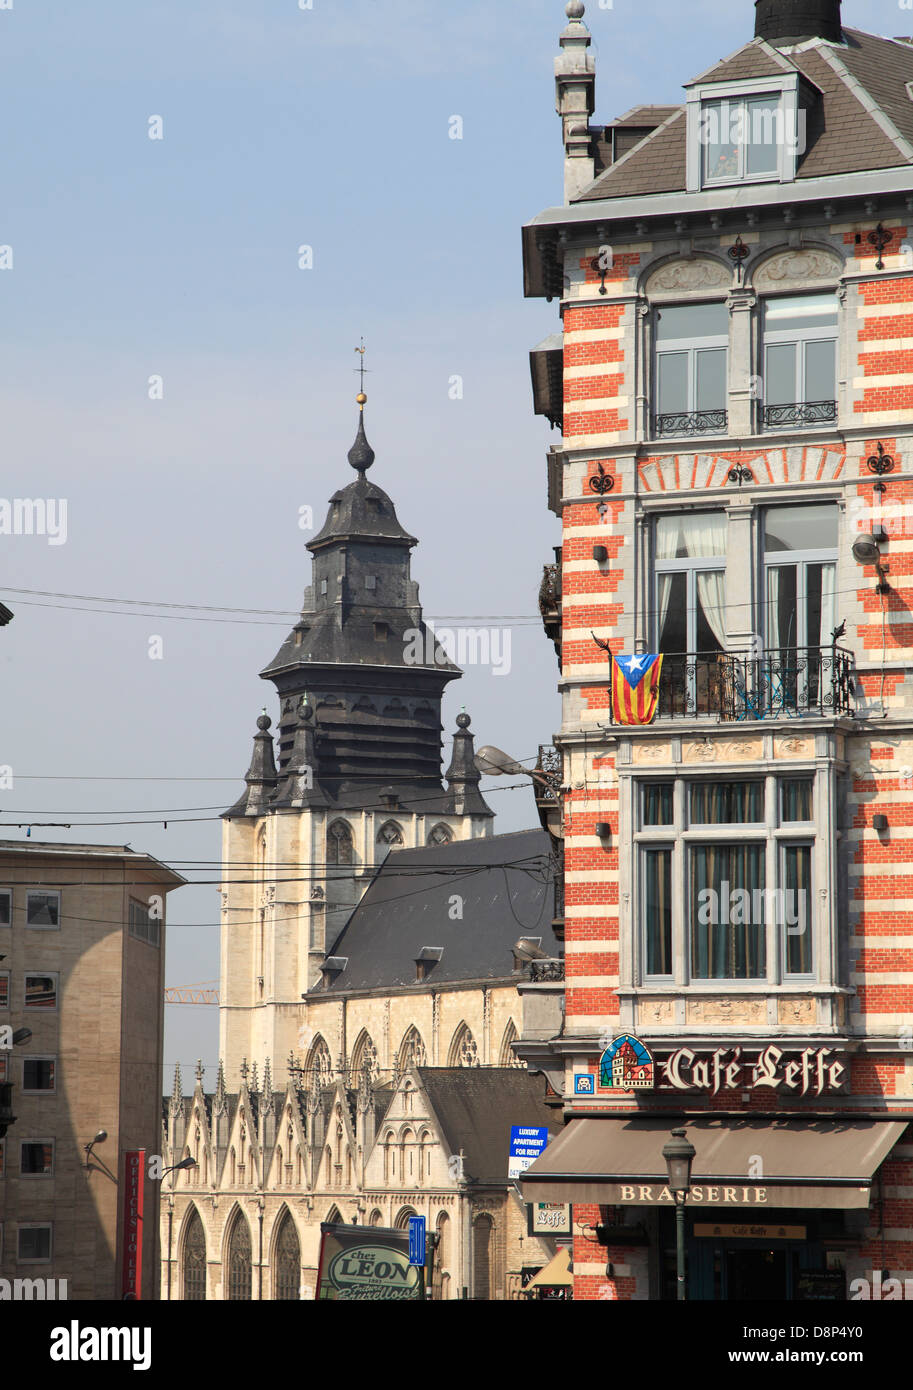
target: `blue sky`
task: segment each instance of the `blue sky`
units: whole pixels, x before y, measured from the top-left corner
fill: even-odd
[[[529,759],[559,724],[555,655],[537,623],[536,591],[560,528],[546,508],[544,451],[559,438],[531,410],[527,350],[557,326],[556,306],[522,299],[521,223],[561,198],[562,158],[551,67],[565,10],[556,0],[314,0],[310,10],[291,0],[159,0],[154,4],[20,0],[0,13],[0,106],[4,122],[0,243],[13,247],[14,269],[0,272],[4,496],[68,499],[68,541],[53,547],[41,536],[0,536],[0,595],[17,614],[0,636],[6,752],[16,782],[0,803],[1,819],[168,818],[169,824],[34,831],[35,837],[131,844],[169,861],[219,859],[219,820],[179,824],[180,808],[223,807],[236,798],[261,704],[275,706],[258,675],[292,620],[179,621],[154,608],[103,613],[105,605],[16,594],[17,590],[295,611],[310,570],[298,508],[311,505],[319,526],[330,494],[351,477],[344,458],[355,431],[355,343],[368,341],[368,434],[378,456],[372,477],[393,496],[402,522],[421,539],[412,563],[427,615],[515,615],[509,676],[471,667],[446,697],[445,735],[464,702],[480,738]],[[597,122],[613,118],[639,101],[676,101],[682,82],[752,37],[753,5],[614,2],[587,6],[597,64]],[[218,972],[217,892],[198,886],[171,897],[167,966],[169,983],[214,980]],[[202,1057],[211,1082],[218,1055],[216,1010],[169,1007],[165,1073]],[[897,5],[845,4],[844,22],[890,36],[911,30],[910,14]],[[492,793],[502,831],[536,823],[529,792]],[[105,780],[143,777],[236,779],[222,782]],[[300,245],[313,247],[313,269],[298,269]],[[148,399],[150,376],[162,376],[163,399]],[[152,636],[163,637],[163,660],[148,659]],[[462,117],[463,140],[448,138],[451,116]],[[162,117],[163,139],[147,138],[152,116]],[[463,377],[463,399],[448,396],[452,376]]]

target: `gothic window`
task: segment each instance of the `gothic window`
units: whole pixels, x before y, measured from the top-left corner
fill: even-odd
[[[236,1184],[236,1155],[233,1147],[230,1153],[230,1185],[233,1189]]]
[[[383,1221],[383,1215],[381,1211],[377,1209],[373,1210],[369,1219],[369,1226],[374,1227],[381,1226]]]
[[[436,1230],[438,1241],[434,1262],[433,1295],[435,1299],[440,1300],[445,1296],[446,1282],[449,1282],[449,1277],[445,1272],[449,1259],[449,1219],[446,1213],[442,1213],[437,1217]]]
[[[362,1031],[353,1050],[351,1069],[353,1084],[357,1084],[363,1073],[367,1071],[372,1081],[376,1080],[378,1071],[377,1051],[372,1039],[366,1031]]]
[[[330,825],[327,832],[327,846],[326,859],[328,865],[346,866],[354,863],[354,841],[351,828],[345,820],[337,820]]]
[[[274,1299],[281,1301],[296,1301],[300,1298],[301,1263],[299,1238],[290,1212],[286,1209],[281,1219],[278,1237],[276,1241],[274,1265]]]
[[[281,1146],[277,1150],[276,1173],[276,1186],[281,1187],[283,1175],[283,1154]]]
[[[413,1026],[409,1028],[404,1036],[397,1055],[397,1074],[401,1076],[408,1067],[423,1067],[426,1063],[426,1055],[425,1046],[417,1029]]]
[[[321,1035],[317,1035],[306,1060],[306,1071],[308,1082],[321,1088],[330,1085],[332,1077],[332,1064],[328,1045]]]
[[[480,1063],[477,1044],[471,1031],[465,1023],[461,1023],[454,1035],[450,1050],[448,1065],[452,1067],[478,1067]]]
[[[512,1049],[512,1043],[516,1041],[518,1037],[517,1030],[513,1020],[510,1020],[505,1030],[500,1053],[499,1064],[504,1067],[513,1067],[522,1068],[524,1064]]]
[[[420,1184],[429,1181],[431,1176],[432,1135],[425,1130],[421,1136],[421,1144],[419,1152],[419,1168],[418,1179]]]
[[[410,1218],[417,1215],[414,1209],[410,1207],[406,1207],[401,1210],[397,1216],[394,1224],[396,1229],[403,1230],[407,1229]]]
[[[453,837],[450,828],[444,824],[440,823],[432,828],[427,838],[428,845],[441,845],[450,843]]]
[[[476,1220],[473,1227],[473,1299],[489,1300],[491,1296],[491,1249],[493,1230],[493,1221],[490,1215],[482,1214]]]
[[[326,1148],[326,1182],[327,1186],[332,1186],[332,1181],[333,1166],[332,1159],[332,1151],[329,1145]]]
[[[181,1261],[183,1292],[182,1296],[184,1301],[206,1301],[206,1260],[205,1239],[202,1221],[194,1205],[185,1230]]]
[[[395,821],[389,820],[382,825],[379,830],[377,836],[377,844],[384,845],[391,847],[404,845],[404,839],[401,827]]]
[[[395,1154],[394,1141],[392,1133],[388,1132],[384,1140],[384,1177],[385,1181],[391,1181],[395,1176]]]
[[[326,1220],[326,1224],[338,1224],[342,1223],[342,1216],[337,1206],[333,1205],[328,1214]]]
[[[247,1221],[239,1210],[234,1219],[228,1245],[228,1300],[233,1301],[241,1301],[250,1300],[252,1296],[252,1263],[250,1231]]]
[[[411,1182],[415,1180],[415,1173],[414,1134],[412,1130],[407,1128],[402,1133],[400,1137],[400,1176],[401,1182]]]

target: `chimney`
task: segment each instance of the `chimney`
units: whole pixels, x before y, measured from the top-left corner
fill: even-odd
[[[816,37],[838,43],[842,41],[840,13],[840,0],[756,0],[755,37],[761,37],[775,46],[785,46],[802,42]]]
[[[562,130],[565,149],[564,199],[567,204],[593,180],[595,172],[591,140],[588,124],[594,110],[595,90],[595,70],[593,57],[588,51],[591,41],[589,32],[582,19],[586,7],[581,0],[568,0],[566,11],[569,22],[560,37],[561,54],[555,59],[556,109],[562,120]]]

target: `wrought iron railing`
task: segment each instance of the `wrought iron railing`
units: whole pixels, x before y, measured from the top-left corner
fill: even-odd
[[[772,428],[820,424],[835,421],[837,417],[836,400],[813,402],[803,402],[775,405],[765,405],[763,409],[763,423],[766,428]]]
[[[802,648],[779,648],[758,653],[746,651],[664,654],[655,719],[713,717],[721,721],[741,721],[810,715],[835,716],[854,714],[856,683],[853,653],[836,646]]]
[[[727,412],[724,408],[689,412],[678,412],[657,414],[654,419],[654,433],[655,437],[710,434],[724,433],[727,426]]]
[[[561,656],[561,565],[559,559],[555,563],[544,565],[538,596],[538,604],[546,636],[552,641],[560,664]],[[556,554],[560,553],[556,547]]]

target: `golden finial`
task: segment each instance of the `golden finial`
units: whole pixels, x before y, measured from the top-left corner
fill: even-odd
[[[360,390],[356,398],[360,411],[362,411],[367,400],[367,396],[364,392],[364,377],[366,369],[364,365],[364,356],[366,349],[363,336],[362,336],[360,345],[354,349],[362,357],[358,369],[360,376]]]

